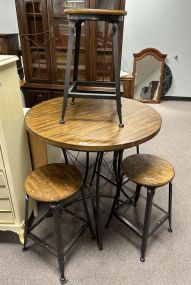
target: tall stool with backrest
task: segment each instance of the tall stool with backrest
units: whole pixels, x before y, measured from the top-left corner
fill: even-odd
[[[63,244],[61,226],[61,213],[64,206],[63,202],[74,195],[80,188],[82,184],[83,180],[80,172],[77,168],[73,166],[60,163],[55,163],[53,164],[45,165],[31,172],[27,177],[25,183],[26,197],[25,220],[25,225],[24,244],[23,251],[27,250],[27,239],[30,238],[36,243],[44,248],[54,255],[56,255],[58,259],[58,263],[61,277],[60,278],[61,284],[63,284],[67,281],[65,277],[64,270],[64,256],[70,247],[73,245],[86,229],[88,225],[93,236],[94,235],[92,229],[89,215],[84,194],[82,187],[81,189],[82,199],[85,210],[87,220],[83,218],[84,224],[80,229],[75,235],[71,242],[63,248]],[[56,250],[51,246],[43,240],[38,237],[32,233],[32,230],[38,226],[44,219],[51,216],[52,214],[54,218],[54,222],[56,245]],[[30,224],[30,219],[28,219],[28,215],[29,199],[30,197],[38,201],[48,203],[50,207],[49,206],[48,212],[36,221]],[[76,214],[76,217],[83,219]]]
[[[136,188],[136,192],[134,196],[133,203],[134,207],[136,207],[140,194],[141,188],[144,186],[147,190],[147,194],[145,214],[144,221],[143,230],[142,232],[123,216],[118,212],[120,206],[116,207],[118,199],[120,195],[120,189],[116,193],[116,194],[109,217],[106,227],[110,222],[113,215],[118,218],[121,222],[127,226],[136,233],[142,238],[141,251],[141,256],[140,260],[145,262],[145,255],[147,244],[147,240],[150,235],[156,230],[167,220],[169,221],[169,232],[172,232],[171,223],[172,217],[172,181],[175,174],[174,169],[170,163],[163,159],[159,157],[153,155],[147,154],[134,154],[124,159],[122,165],[123,173],[132,181],[137,184]],[[163,209],[155,204],[153,204],[153,198],[155,193],[155,189],[168,184],[169,184],[169,194],[168,213]],[[163,212],[165,215],[151,230],[150,228],[150,222],[152,206],[153,205]],[[121,205],[125,206],[123,203]]]
[[[105,99],[116,100],[117,111],[118,115],[119,122],[119,126],[122,127],[124,126],[122,122],[121,102],[120,81],[120,68],[118,46],[118,29],[119,23],[123,18],[126,14],[126,12],[122,10],[112,10],[90,9],[66,9],[65,12],[68,16],[70,22],[69,27],[69,36],[67,54],[67,59],[65,79],[64,92],[64,96],[62,112],[60,123],[65,123],[65,115],[68,101],[68,97],[72,97],[74,103],[74,98]],[[81,24],[86,21],[105,21],[112,24],[113,38],[114,60],[115,78],[115,82],[101,81],[78,81],[78,74],[79,56],[80,46]],[[75,55],[74,60],[74,74],[73,79],[74,83],[70,86],[70,81],[71,63],[72,57],[73,43],[75,31],[76,31]],[[102,89],[103,91],[94,90],[95,88]],[[90,91],[87,92],[88,87]],[[84,86],[86,88],[83,90]]]

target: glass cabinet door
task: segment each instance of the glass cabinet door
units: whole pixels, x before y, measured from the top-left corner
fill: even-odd
[[[69,26],[69,22],[66,15],[64,13],[64,8],[71,8],[75,9],[86,8],[86,0],[73,1],[73,0],[69,1],[57,0],[52,0],[52,22],[51,26],[52,30],[52,48],[53,64],[54,76],[54,83],[58,83],[63,84],[65,76],[66,62],[68,42]],[[79,66],[78,79],[85,80],[86,74],[86,59],[85,55],[86,49],[85,37],[86,31],[85,25],[82,24],[81,38],[80,49]],[[72,82],[73,67],[73,63],[74,55],[72,58],[71,79]],[[74,42],[73,52],[74,52],[75,46],[75,39]]]
[[[113,81],[114,79],[114,74],[113,51],[113,37],[112,26],[106,22],[98,21],[100,22],[93,23],[95,31],[95,44],[94,44],[96,47],[95,51],[95,55],[90,58],[94,58],[95,64],[94,62],[95,68],[95,73],[93,74],[94,80]],[[122,5],[122,1],[118,0],[96,0],[94,3],[94,7],[92,8],[99,9],[120,9]],[[119,46],[120,48],[120,44],[119,42]]]
[[[51,80],[51,76],[50,71],[51,71],[50,64],[51,66],[50,57],[50,41],[48,24],[47,11],[47,5],[46,0],[23,0],[22,4],[24,12],[23,15],[25,15],[25,21],[23,26],[22,24],[22,30],[20,33],[21,40],[25,42],[26,48],[24,52],[24,56],[27,56],[27,60],[28,64],[24,67],[27,69],[27,73],[29,78],[26,78],[31,82],[48,82]]]

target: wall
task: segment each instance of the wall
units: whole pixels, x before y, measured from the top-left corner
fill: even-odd
[[[0,0],[0,33],[17,33],[18,31],[17,19],[16,14],[15,5],[15,1],[13,0]]]
[[[191,24],[190,16],[191,6],[191,0],[186,0],[182,1],[178,0],[143,0],[145,1],[137,0],[126,0],[126,9],[128,13],[125,20],[122,65],[122,69],[125,71],[132,72],[133,54],[134,52],[138,52],[147,47],[153,47],[158,49],[163,53],[167,53],[167,58],[166,62],[171,68],[173,76],[173,84],[167,95],[172,96],[180,96],[191,97],[190,87],[189,83],[191,79],[190,75],[191,59],[190,53],[191,43],[191,34],[190,30]],[[173,58],[178,54],[178,59]]]

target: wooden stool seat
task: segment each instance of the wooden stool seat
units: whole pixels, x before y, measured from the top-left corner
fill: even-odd
[[[65,14],[72,15],[72,14],[75,15],[106,15],[120,16],[124,16],[128,13],[126,11],[120,10],[115,10],[99,9],[65,9],[64,12]]]
[[[31,197],[38,201],[45,202],[55,202],[63,200],[68,198],[75,194],[79,189],[82,183],[82,177],[80,172],[77,168],[73,166],[60,163],[55,163],[53,164],[45,165],[31,172],[27,177],[25,183],[25,189],[27,194]]]
[[[131,180],[137,184],[140,185],[148,187],[154,187],[154,188],[158,187],[163,186],[171,182],[174,177],[175,173],[174,169],[170,163],[163,159],[159,157],[153,155],[147,154],[136,154],[128,157],[123,160],[123,164],[122,166],[124,174]]]

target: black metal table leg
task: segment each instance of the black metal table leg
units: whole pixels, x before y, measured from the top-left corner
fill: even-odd
[[[62,147],[63,156],[64,154],[65,164],[69,164],[67,153],[65,148],[64,150]]]
[[[89,152],[86,152],[86,169],[84,179],[84,180],[85,185],[87,180],[89,169]]]
[[[86,201],[85,195],[83,189],[81,189],[82,200],[83,202],[85,212],[89,227],[90,231],[91,234],[94,239],[95,237],[94,233],[93,231],[91,222],[89,213]]]
[[[171,232],[172,232],[172,184],[170,181],[169,186],[169,205],[168,209],[169,219],[169,227],[168,231]]]
[[[75,29],[75,21],[70,21],[69,26],[69,37],[68,41],[67,58],[66,70],[65,77],[64,92],[63,105],[61,118],[60,123],[62,123],[62,125],[65,121],[64,120],[65,114],[67,107],[68,98],[68,94],[70,79],[71,64],[72,56],[73,44]]]
[[[115,210],[118,199],[119,199],[121,190],[123,177],[122,172],[122,164],[123,150],[121,150],[116,154],[117,166],[117,171],[116,175],[117,174],[116,178],[117,184],[116,193],[112,206],[109,216],[108,220],[105,226],[108,227],[111,220],[113,214]]]
[[[57,255],[59,268],[61,276],[60,279],[61,284],[65,284],[67,281],[64,274],[64,252],[62,236],[61,223],[61,207],[60,203],[54,203],[50,205],[51,209],[53,210],[54,222],[55,231],[56,241]]]
[[[118,152],[116,151],[114,151],[113,158],[113,170],[114,172],[116,180],[117,178],[117,160]]]
[[[142,238],[141,251],[141,257],[140,259],[143,263],[145,260],[145,254],[147,245],[147,241],[149,232],[150,222],[151,215],[152,205],[153,198],[155,193],[155,189],[153,188],[148,188],[147,191],[147,198],[145,214],[144,223]]]
[[[94,178],[96,173],[96,170],[97,166],[100,153],[98,152],[96,157],[96,161],[95,162],[93,171],[92,176],[90,183],[91,186],[93,183]]]
[[[103,152],[100,152],[99,158],[98,161],[97,171],[96,184],[96,219],[95,217],[96,225],[96,232],[98,245],[100,250],[102,250],[103,249],[102,240],[101,226],[100,211],[100,203],[99,205],[100,199],[99,193],[100,187],[100,175],[101,167],[103,156]]]
[[[29,197],[26,193],[25,198],[25,221],[24,236],[24,245],[22,250],[23,252],[26,251],[27,247],[26,248],[27,243],[28,229],[28,217],[29,201]]]
[[[113,23],[112,27],[113,33],[113,40],[114,58],[115,73],[115,77],[116,95],[116,100],[117,110],[119,121],[119,127],[124,127],[124,125],[122,122],[121,102],[120,89],[120,69],[119,60],[118,43],[118,23]]]

